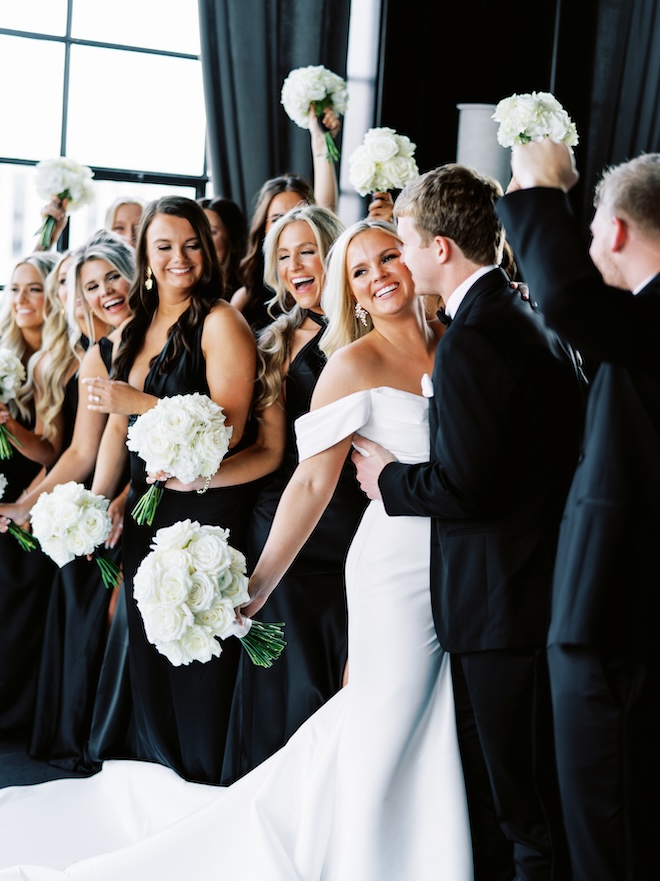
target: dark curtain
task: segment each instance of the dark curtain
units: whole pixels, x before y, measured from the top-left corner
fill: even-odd
[[[312,165],[309,133],[295,125],[287,116],[280,103],[281,85],[290,71],[299,67],[321,64],[341,76],[346,76],[346,64],[350,0],[199,0],[201,51],[207,119],[209,164],[214,193],[235,200],[250,217],[255,195],[266,179],[288,172],[300,174],[311,180]]]
[[[587,155],[581,170],[585,180],[583,212],[586,224],[593,213],[592,205],[593,189],[602,169],[634,157],[643,152],[656,152],[660,150],[660,9],[658,0],[600,0],[599,4]]]

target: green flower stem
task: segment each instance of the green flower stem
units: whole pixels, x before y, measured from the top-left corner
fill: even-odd
[[[322,118],[326,108],[329,106],[327,101],[313,101],[312,104],[316,113],[319,124],[324,132],[324,137],[326,149],[326,157],[328,161],[337,162],[340,156],[340,153],[332,135],[325,127],[322,122]]]
[[[100,570],[103,583],[106,589],[115,588],[120,582],[120,568],[115,562],[100,554],[95,554],[94,558]]]
[[[9,440],[13,440],[16,445],[20,447],[21,445],[17,438],[8,430],[4,424],[0,426],[0,459],[9,459],[13,454],[13,447]]]
[[[44,221],[38,232],[40,245],[43,250],[48,250],[51,246],[56,223],[55,218],[49,215],[44,220]],[[61,193],[57,194],[58,200],[70,199],[71,197],[70,191],[67,189]]]
[[[252,624],[248,633],[245,637],[239,637],[240,641],[254,665],[268,668],[272,666],[273,661],[279,657],[287,643],[283,638],[283,631],[284,623],[268,623],[252,620]]]
[[[13,522],[11,522],[8,527],[8,533],[14,537],[18,542],[23,550],[30,551],[35,550],[39,544],[36,539],[32,534]]]
[[[152,526],[157,508],[163,495],[163,488],[164,482],[158,481],[152,484],[144,495],[140,499],[133,509],[131,513],[135,521],[140,525],[146,524]]]

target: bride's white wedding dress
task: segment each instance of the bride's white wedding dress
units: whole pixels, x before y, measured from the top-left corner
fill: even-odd
[[[349,614],[349,684],[312,716],[280,751],[232,786],[225,788],[185,782],[160,765],[129,761],[110,761],[93,777],[0,790],[0,878],[33,881],[70,878],[86,881],[209,881],[470,881],[472,877],[470,834],[456,733],[449,660],[438,644],[432,620],[429,587],[430,522],[424,518],[388,518],[380,502],[370,502],[346,561]],[[307,458],[357,430],[391,450],[403,462],[417,462],[429,459],[427,399],[388,387],[358,392],[298,420],[300,455]]]

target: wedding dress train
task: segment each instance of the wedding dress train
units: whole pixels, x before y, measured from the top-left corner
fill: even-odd
[[[456,734],[449,660],[438,644],[432,621],[429,586],[430,524],[425,518],[388,518],[380,502],[370,502],[348,554],[346,575],[349,613],[349,684],[317,711],[276,754],[228,788],[185,782],[169,769],[150,763],[111,760],[95,777],[5,789],[0,796],[0,879],[40,881],[69,878],[85,881],[144,881],[155,877],[162,881],[226,881],[472,881],[469,824]],[[427,401],[420,396],[385,387],[354,394],[302,417],[297,425],[301,458],[307,458],[356,430],[381,443],[406,463],[428,459]]]

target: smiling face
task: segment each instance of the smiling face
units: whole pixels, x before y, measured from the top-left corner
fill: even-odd
[[[389,233],[380,229],[368,229],[355,236],[348,246],[346,253],[346,268],[350,287],[355,299],[373,318],[378,315],[396,314],[403,308],[407,309],[415,299],[414,285],[409,270],[400,260],[401,248],[399,241]]]
[[[30,264],[24,263],[17,266],[13,273],[10,287],[11,307],[16,325],[23,331],[39,329],[43,325],[45,318],[45,293],[44,282],[37,268]]]
[[[152,218],[146,233],[146,250],[148,263],[158,284],[159,294],[168,291],[188,296],[192,290],[202,277],[204,272],[204,257],[199,239],[191,223],[185,218],[173,215],[158,213]]]
[[[324,268],[315,236],[309,224],[305,221],[294,221],[285,226],[279,237],[276,254],[278,275],[286,289],[294,298],[301,308],[321,313],[320,304],[321,293],[324,281]]]
[[[112,226],[112,232],[114,232],[128,244],[134,247],[136,242],[138,228],[142,213],[142,209],[140,205],[136,203],[124,203],[117,208]]]
[[[130,285],[128,281],[106,260],[94,258],[87,261],[80,267],[80,281],[84,298],[92,311],[106,326],[117,327],[130,316],[128,296]]]

